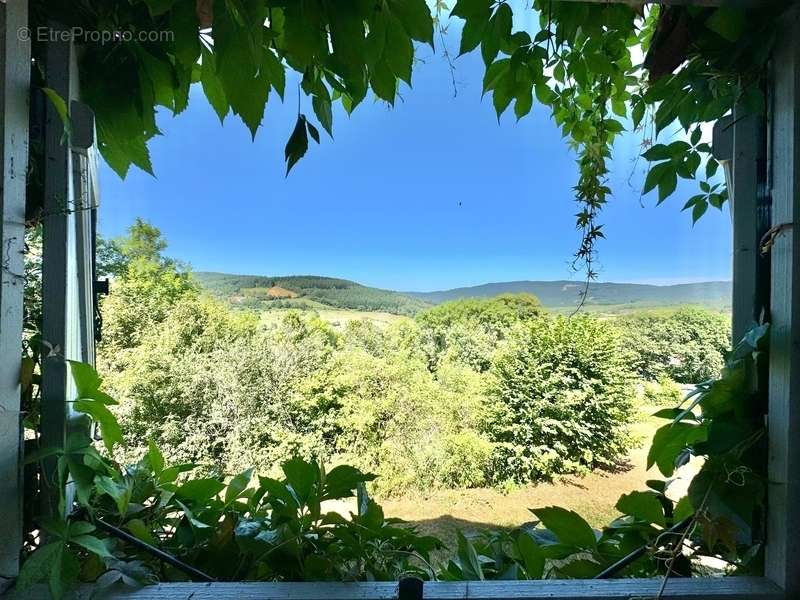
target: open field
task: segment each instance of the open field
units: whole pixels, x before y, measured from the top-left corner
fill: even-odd
[[[456,490],[439,490],[424,494],[415,494],[404,497],[380,499],[386,515],[392,517],[398,517],[418,525],[421,531],[438,536],[449,544],[454,543],[456,531],[474,532],[490,528],[519,526],[535,519],[528,509],[552,505],[558,505],[578,512],[594,527],[601,527],[620,515],[614,507],[621,495],[637,489],[646,489],[645,480],[661,477],[657,470],[646,471],[647,450],[654,431],[665,422],[651,416],[659,407],[641,406],[640,419],[633,428],[635,435],[641,439],[639,446],[630,452],[626,460],[614,471],[597,471],[585,477],[568,477],[553,483],[547,483],[504,491],[491,488]]]

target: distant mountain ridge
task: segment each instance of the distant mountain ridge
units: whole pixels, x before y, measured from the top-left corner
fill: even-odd
[[[380,311],[403,315],[413,315],[422,310],[443,302],[467,298],[485,298],[507,293],[530,293],[536,295],[545,307],[554,310],[576,307],[585,284],[578,281],[538,281],[528,280],[494,283],[429,292],[401,292],[370,287],[349,280],[317,276],[268,276],[242,275],[208,272],[196,272],[195,277],[210,294],[235,304],[256,308],[322,308],[327,307],[366,311]],[[731,304],[732,284],[728,281],[709,281],[709,282],[663,285],[603,282],[591,282],[585,305],[589,307],[639,308],[696,305],[722,310],[729,309]]]
[[[590,282],[586,301],[586,305],[620,305],[665,306],[684,304],[693,304],[717,308],[727,308],[731,305],[732,283],[728,281],[712,281],[708,282],[666,285],[602,282]],[[562,280],[558,281],[536,281],[524,280],[520,281],[491,283],[475,286],[428,292],[406,292],[407,295],[435,304],[465,298],[484,298],[506,293],[530,293],[536,295],[545,307],[554,308],[576,305],[585,288],[585,284],[581,282]]]

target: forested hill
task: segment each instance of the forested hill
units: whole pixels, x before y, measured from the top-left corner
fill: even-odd
[[[575,306],[584,284],[574,281],[522,281],[493,283],[477,286],[430,292],[398,292],[365,286],[349,280],[315,276],[286,276],[278,277],[199,272],[194,274],[202,286],[213,295],[237,305],[255,308],[323,308],[327,307],[365,311],[382,311],[402,315],[412,315],[433,305],[456,299],[490,297],[506,293],[530,293],[536,295],[544,306],[552,310],[567,309]],[[731,304],[731,283],[719,281],[662,286],[624,283],[594,283],[590,285],[586,306],[601,309],[627,309],[676,306],[689,304],[722,310],[729,309]]]
[[[229,301],[233,304],[255,308],[312,308],[329,307],[365,311],[380,311],[409,316],[431,306],[429,302],[397,292],[364,286],[348,280],[315,276],[289,276],[277,277],[229,274],[206,272],[196,272],[195,277],[206,290],[215,296]]]
[[[731,306],[732,282],[716,281],[709,282],[669,285],[664,286],[624,283],[590,283],[586,306],[621,306],[625,305],[647,307],[688,304],[699,305],[717,309],[725,309]],[[410,292],[408,295],[434,304],[464,298],[492,297],[500,294],[525,292],[536,295],[545,307],[552,308],[574,306],[585,286],[582,282],[563,281],[522,281],[491,283],[477,286],[430,292]]]

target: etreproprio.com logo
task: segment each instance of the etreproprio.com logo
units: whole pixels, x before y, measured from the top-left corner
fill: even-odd
[[[17,39],[21,42],[35,41],[40,42],[67,42],[104,44],[138,42],[174,42],[174,32],[167,30],[143,30],[139,31],[121,30],[95,30],[78,27],[67,29],[56,29],[44,26],[33,29],[25,27],[17,29]]]

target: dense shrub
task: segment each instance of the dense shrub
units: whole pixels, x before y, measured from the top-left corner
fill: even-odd
[[[697,383],[719,376],[727,350],[730,346],[730,317],[720,313],[694,308],[683,308],[673,312],[651,312],[633,315],[620,320],[619,326],[623,332],[622,345],[629,353],[630,364],[636,373],[646,380],[655,381],[661,376],[666,376],[680,383]]]
[[[332,332],[319,321],[301,319],[290,313],[284,320],[270,327],[258,327],[251,314],[231,311],[216,301],[187,298],[175,305],[170,316],[153,330],[144,343],[126,352],[120,370],[110,374],[107,384],[121,400],[120,413],[123,429],[131,447],[142,450],[150,438],[162,444],[169,460],[198,463],[210,469],[232,472],[245,464],[257,466],[265,472],[292,455],[311,457],[319,452],[321,442],[303,406],[298,390],[301,382],[328,360],[333,349]]]
[[[441,360],[454,360],[482,372],[489,369],[495,353],[514,325],[522,321],[534,318],[545,312],[537,298],[530,294],[505,294],[492,298],[459,300],[445,303],[419,314],[416,319],[420,327],[423,347],[428,357],[429,365],[434,371]]]
[[[531,319],[517,328],[510,342],[493,363],[489,392],[494,412],[490,436],[496,447],[494,480],[525,482],[563,473],[581,472],[599,465],[610,465],[628,448],[629,440],[626,425],[631,418],[630,382],[614,328],[605,323],[589,317]]]
[[[679,384],[665,376],[661,376],[657,381],[649,382],[645,382],[643,389],[643,401],[645,404],[662,406],[676,406],[680,404],[684,396],[683,390]]]
[[[476,388],[480,383],[456,367],[447,370],[447,378],[440,381],[429,372],[423,361],[403,356],[379,357],[362,350],[351,350],[338,353],[327,369],[316,374],[306,385],[307,404],[325,418],[317,426],[326,432],[326,440],[336,462],[345,462],[379,474],[377,485],[380,492],[389,493],[415,488],[480,485],[485,479],[492,446],[473,427],[481,421],[482,400]],[[469,464],[469,471],[459,475],[452,454],[456,449]]]

